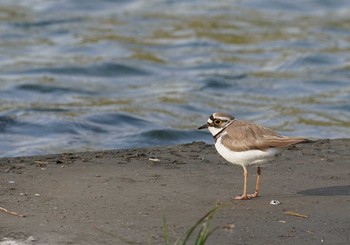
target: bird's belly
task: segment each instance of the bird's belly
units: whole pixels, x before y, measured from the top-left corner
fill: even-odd
[[[221,156],[226,160],[231,163],[246,166],[256,164],[262,164],[272,160],[274,157],[282,151],[282,149],[276,148],[272,148],[265,150],[267,151],[256,150],[252,150],[237,152],[232,151],[227,148],[218,141],[215,145],[216,149]]]

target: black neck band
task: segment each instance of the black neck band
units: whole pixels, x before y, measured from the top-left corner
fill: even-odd
[[[221,135],[226,128],[232,124],[235,120],[232,121],[218,132],[217,134],[213,135],[213,137],[215,141],[215,144],[217,140]]]
[[[213,135],[213,137],[215,141],[216,144],[217,139],[221,136],[222,132],[226,129],[226,127],[224,128],[217,133],[218,134]]]

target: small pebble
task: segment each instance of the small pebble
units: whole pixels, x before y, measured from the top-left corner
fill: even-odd
[[[35,242],[38,240],[32,236],[29,236],[27,240],[29,242]]]
[[[147,160],[155,162],[159,162],[160,160],[156,158],[150,158]]]
[[[41,195],[39,194],[33,194],[38,197]]]
[[[235,224],[229,223],[227,225],[226,223],[223,227],[225,231],[232,232],[234,230],[235,226]]]
[[[14,184],[16,182],[14,181],[8,181],[9,184]]]
[[[270,204],[273,205],[280,205],[281,204],[280,201],[276,200],[271,200]]]

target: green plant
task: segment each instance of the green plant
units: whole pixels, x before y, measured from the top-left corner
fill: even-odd
[[[186,233],[186,235],[181,244],[180,238],[177,240],[174,245],[180,245],[178,244],[186,245],[189,240],[197,228],[201,227],[198,233],[194,244],[197,245],[204,245],[211,234],[219,228],[219,227],[210,228],[210,221],[212,220],[213,216],[218,210],[220,206],[221,205],[218,205],[212,209],[196,222],[194,226],[192,226]],[[169,245],[170,244],[169,239],[169,229],[167,224],[166,219],[165,213],[163,213],[163,232],[165,243],[165,245]]]
[[[186,245],[189,240],[194,233],[196,229],[200,227],[194,245],[204,245],[210,235],[220,227],[210,228],[210,221],[212,220],[213,216],[218,210],[220,207],[220,205],[217,205],[196,222],[195,225],[190,228],[186,233],[185,237],[181,243],[180,237],[173,245]],[[169,232],[169,228],[167,223],[166,218],[165,212],[163,212],[163,234],[165,242],[165,245],[170,245]],[[120,236],[116,235],[115,233],[109,232],[99,229],[101,233],[118,239],[124,243],[132,245],[136,244],[136,242],[130,240]],[[152,244],[150,240],[149,242],[150,245]]]

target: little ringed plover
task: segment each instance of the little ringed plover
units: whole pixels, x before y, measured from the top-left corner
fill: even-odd
[[[311,140],[304,138],[283,136],[270,129],[249,121],[238,120],[226,113],[220,112],[216,112],[210,116],[206,124],[197,129],[203,129],[207,128],[213,136],[215,141],[215,147],[219,154],[226,160],[231,163],[243,166],[244,183],[243,194],[233,198],[241,200],[253,198],[259,196],[259,187],[261,179],[261,170],[260,165],[272,160],[277,156],[285,149],[295,144],[302,143],[312,142]],[[256,185],[254,194],[247,194],[247,178],[248,174],[247,169],[248,165],[253,165],[257,166],[257,174]]]

